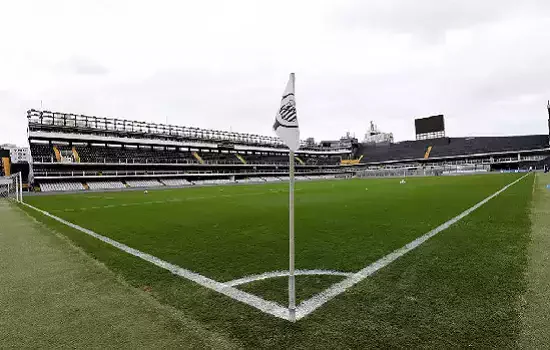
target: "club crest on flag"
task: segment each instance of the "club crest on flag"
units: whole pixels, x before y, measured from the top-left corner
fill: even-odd
[[[297,114],[294,85],[295,79],[294,73],[291,73],[285,90],[282,97],[280,107],[275,119],[273,127],[274,130],[281,140],[293,151],[298,150],[300,143],[299,128]]]
[[[288,94],[282,98],[281,106],[277,115],[274,126],[274,129],[277,130],[277,128],[282,126],[289,128],[298,128],[296,106],[294,96],[294,94]]]

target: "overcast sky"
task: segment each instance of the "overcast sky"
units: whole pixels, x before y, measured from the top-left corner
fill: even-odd
[[[158,122],[272,135],[271,127],[289,72],[296,72],[297,104],[302,137],[313,136],[316,140],[340,138],[347,130],[362,138],[371,119],[384,131],[393,132],[397,140],[414,139],[414,117],[445,113],[447,134],[453,136],[547,133],[546,100],[550,98],[550,0],[469,0],[453,1],[437,0],[299,1],[239,1],[115,1],[22,1],[0,0],[0,143],[26,144],[26,110],[40,107],[40,100],[46,110]]]

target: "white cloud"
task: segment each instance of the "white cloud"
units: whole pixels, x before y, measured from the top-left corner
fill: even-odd
[[[490,134],[544,133],[548,131],[544,107],[549,94],[550,65],[547,44],[550,38],[550,7],[543,1],[428,1],[384,0],[362,1],[179,1],[138,2],[134,1],[4,1],[0,18],[0,142],[25,143],[25,113],[28,108],[40,108],[40,99],[51,110],[143,120],[207,127],[272,135],[271,123],[289,71],[297,73],[297,99],[303,135],[320,138],[336,138],[350,131],[360,137],[371,119],[400,139],[413,139],[413,117],[445,113],[448,134],[456,136]]]

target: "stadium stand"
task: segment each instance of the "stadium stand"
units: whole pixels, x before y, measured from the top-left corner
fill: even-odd
[[[409,141],[377,145],[375,144],[368,144],[360,145],[356,156],[363,155],[363,163],[371,163],[400,160],[427,160],[436,158],[493,154],[539,150],[548,148],[549,140],[548,135],[530,135],[526,136],[490,137],[450,138],[444,138],[427,140]]]
[[[333,175],[320,175],[318,176],[308,176],[310,180],[329,180],[334,179],[337,177]]]
[[[91,190],[133,187],[188,186],[193,182],[204,184],[234,182],[234,180],[210,180],[222,177],[234,179],[248,178],[251,182],[266,176],[271,177],[288,174],[289,163],[288,150],[278,138],[274,137],[124,120],[44,111],[31,110],[27,112],[29,142],[32,160],[30,166],[33,175],[29,181],[38,189],[42,183],[48,184],[70,182],[77,178],[83,183],[88,183]],[[350,171],[339,167],[340,159],[351,157],[351,147],[322,147],[315,144],[304,144],[296,154],[296,173],[302,175]],[[52,186],[46,185],[49,191]]]
[[[278,177],[263,177],[264,181],[267,182],[278,182],[282,181],[282,179]]]
[[[257,183],[265,183],[265,180],[262,178],[257,177],[255,178],[248,178],[240,179],[236,180],[237,183],[246,184],[246,183],[250,184]]]
[[[114,189],[123,189],[126,187],[122,182],[118,181],[93,181],[91,182],[87,182],[89,189],[93,190]]]
[[[123,147],[87,146],[89,147],[75,147],[80,155],[81,162],[88,163],[182,163],[189,164],[197,162],[190,152],[185,152],[173,150],[159,150],[148,147],[133,148]]]
[[[289,162],[288,150],[279,139],[275,137],[125,120],[45,111],[29,110],[27,114],[31,162],[29,166],[29,181],[34,187],[51,191],[83,190],[79,185],[75,190],[70,184],[79,184],[92,190],[138,187],[182,186],[239,183],[279,182],[288,180]],[[436,175],[447,173],[498,171],[543,166],[549,162],[550,151],[548,135],[537,135],[494,137],[469,137],[465,138],[443,137],[393,143],[393,138],[378,143],[367,141],[362,144],[348,134],[340,140],[316,143],[312,140],[303,141],[295,156],[296,180],[346,178],[352,176],[389,176],[393,174]]]
[[[164,186],[163,183],[162,183],[157,180],[127,180],[126,183],[129,187],[157,187]]]
[[[30,143],[30,150],[32,155],[35,162],[54,162],[54,158],[53,147],[51,147],[47,144],[44,144]]]
[[[226,179],[200,179],[202,180],[198,180],[194,181],[195,185],[222,185],[226,184],[235,183],[235,181],[234,180]]]
[[[201,158],[205,162],[202,164],[243,164],[235,155],[235,153],[208,152],[200,152],[199,154]]]
[[[80,182],[68,182],[62,181],[64,182],[60,182],[44,183],[40,184],[40,190],[43,192],[49,192],[58,191],[62,192],[71,191],[81,191],[85,190],[85,189],[84,185]]]
[[[184,179],[161,179],[160,181],[166,186],[176,186],[180,187],[187,186],[191,186],[194,184],[193,183]]]

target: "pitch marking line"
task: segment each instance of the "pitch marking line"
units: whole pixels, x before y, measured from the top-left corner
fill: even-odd
[[[265,300],[259,297],[237,289],[233,286],[267,278],[279,277],[279,272],[286,276],[289,272],[279,271],[267,273],[260,275],[250,276],[224,283],[219,282],[165,261],[151,255],[132,248],[114,240],[72,223],[26,203],[22,204],[68,226],[80,231],[128,253],[169,271],[174,274],[192,281],[204,287],[211,289],[243,303],[247,304],[263,312],[285,320],[290,320],[288,309],[274,302]],[[333,285],[324,291],[301,303],[296,310],[296,320],[302,319],[338,295],[417,247],[440,232],[446,229],[529,175],[526,174],[465,211],[413,241],[387,255],[356,273],[351,274],[331,271],[335,274],[345,274],[349,277]],[[327,271],[323,270],[308,270],[312,271]],[[271,273],[276,275],[270,277]]]
[[[402,247],[385,256],[368,266],[340,282],[336,283],[324,291],[301,303],[296,310],[296,320],[302,319],[338,295],[343,293],[349,288],[360,282],[404,255],[413,250],[434,236],[462,219],[483,205],[529,175],[527,174],[507,185],[501,189],[465,211],[439,226]]]
[[[156,257],[125,245],[119,242],[67,221],[26,203],[22,204],[68,226],[91,236],[123,251],[127,253],[142,259],[171,272],[174,274],[192,281],[204,287],[208,288],[225,295],[231,298],[249,305],[265,313],[287,320],[289,320],[288,309],[274,302],[265,300],[259,297],[237,289],[224,283],[218,282],[214,280],[178,266],[167,262]]]
[[[289,271],[274,271],[256,275],[252,275],[226,282],[225,284],[233,287],[257,281],[273,278],[281,277],[285,277],[289,275]],[[330,270],[321,270],[316,269],[312,270],[296,270],[295,273],[296,276],[326,275],[343,276],[348,277],[354,274],[353,273],[336,271]]]

